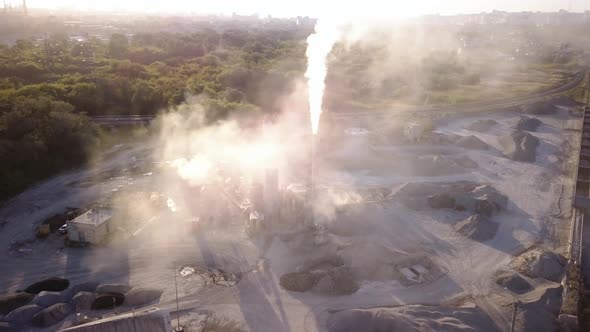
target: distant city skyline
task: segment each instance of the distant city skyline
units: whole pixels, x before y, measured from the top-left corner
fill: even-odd
[[[367,0],[355,2],[338,3],[336,7],[331,3],[327,3],[316,0],[303,0],[284,2],[268,0],[252,0],[248,1],[232,0],[196,1],[184,0],[155,0],[133,1],[107,0],[98,1],[82,0],[27,0],[28,8],[33,8],[93,10],[102,10],[106,11],[119,10],[136,12],[161,13],[229,14],[236,13],[244,15],[257,13],[264,16],[269,15],[280,17],[305,16],[339,18],[399,18],[433,14],[465,14],[485,12],[496,10],[516,12],[525,11],[536,11],[551,12],[563,9],[578,12],[590,10],[590,1],[586,0],[452,0],[441,1],[433,0],[396,1],[386,2],[379,0]],[[7,1],[14,7],[23,5],[21,0]]]

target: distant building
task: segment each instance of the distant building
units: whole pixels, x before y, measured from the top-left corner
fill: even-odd
[[[111,224],[111,220],[113,215],[113,210],[105,207],[97,207],[89,210],[83,214],[72,220],[67,222],[68,235],[68,239],[74,242],[89,243],[96,244],[102,242],[107,235],[114,230]]]

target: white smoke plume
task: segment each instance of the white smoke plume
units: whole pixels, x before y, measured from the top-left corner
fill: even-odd
[[[325,87],[325,80],[327,73],[327,57],[334,45],[340,38],[338,27],[335,22],[325,19],[321,19],[316,22],[315,32],[308,37],[306,54],[308,62],[305,76],[308,81],[308,93],[312,132],[314,135],[318,134],[320,117],[322,112],[322,106]]]

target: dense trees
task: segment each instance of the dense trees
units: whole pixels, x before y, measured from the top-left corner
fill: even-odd
[[[0,184],[0,199],[5,198],[37,180],[54,172],[74,166],[85,161],[89,150],[98,145],[98,129],[90,123],[86,115],[124,114],[154,114],[161,110],[182,103],[187,95],[203,95],[207,111],[206,120],[215,121],[237,111],[254,113],[277,111],[280,98],[290,91],[291,78],[304,72],[304,40],[293,33],[227,31],[222,33],[211,30],[193,34],[143,33],[134,35],[114,34],[105,42],[95,38],[79,41],[57,34],[42,40],[19,40],[12,46],[0,46]]]
[[[213,122],[237,112],[250,115],[279,112],[284,96],[291,93],[294,82],[302,79],[306,64],[305,41],[310,29],[292,27],[273,30],[256,27],[237,29],[226,27],[220,30],[200,29],[196,32],[183,34],[169,32],[124,34],[114,34],[107,40],[91,37],[71,39],[64,34],[56,33],[44,39],[18,41],[13,45],[0,45],[0,160],[3,164],[0,173],[0,200],[47,174],[84,162],[88,150],[98,144],[97,129],[88,120],[87,115],[136,114],[153,114],[180,104],[187,96],[199,95],[207,111],[206,120]],[[492,39],[487,32],[468,27],[457,28],[456,35],[436,26],[424,27],[409,26],[393,33],[389,30],[368,33],[358,40],[338,44],[330,55],[324,106],[331,111],[383,109],[395,103],[425,104],[455,102],[491,80],[491,73],[500,69],[490,67],[490,58],[498,64],[500,57],[516,56],[510,50],[530,50],[536,56],[522,55],[525,63],[533,63],[545,55],[550,62],[568,62],[577,54],[567,44],[550,52],[541,52],[545,43],[531,41],[531,33],[526,31],[519,34],[527,37],[515,38],[511,28],[500,36],[497,31]],[[519,73],[525,66],[509,61],[510,67],[505,71]],[[503,54],[489,54],[491,48],[501,50]]]

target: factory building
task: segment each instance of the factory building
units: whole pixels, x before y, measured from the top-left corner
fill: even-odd
[[[114,230],[114,228],[111,223],[113,214],[113,210],[111,208],[103,207],[98,207],[89,210],[72,220],[67,222],[68,238],[70,241],[75,242],[97,244],[103,241],[108,234]]]

